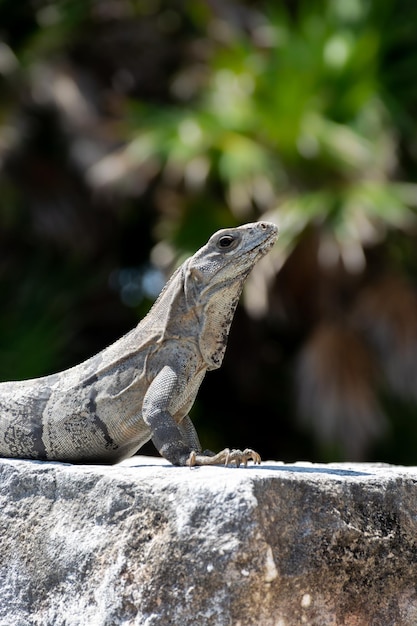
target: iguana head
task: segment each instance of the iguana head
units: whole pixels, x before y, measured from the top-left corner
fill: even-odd
[[[221,284],[230,282],[241,278],[243,282],[247,275],[258,260],[268,252],[278,237],[278,229],[274,224],[267,222],[256,222],[233,228],[224,229],[216,232],[209,240],[206,245],[201,248],[189,259],[188,270],[195,279],[200,282],[200,289],[206,287],[210,290]]]
[[[192,338],[197,341],[203,358],[207,365],[207,369],[213,369],[220,366],[225,352],[229,329],[246,278],[256,262],[268,252],[278,237],[278,229],[273,223],[259,222],[217,231],[205,245],[183,263],[170,278],[148,315],[146,320],[151,328],[147,331],[150,338],[154,332],[160,335],[159,341],[166,339]],[[141,333],[145,327],[144,319],[140,325]]]

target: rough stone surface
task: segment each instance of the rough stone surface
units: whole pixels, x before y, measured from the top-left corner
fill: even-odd
[[[0,626],[300,626],[415,626],[417,622],[417,468],[336,464],[326,465],[265,463],[261,466],[244,469],[205,467],[194,469],[172,467],[162,459],[135,457],[116,466],[78,465],[1,459],[0,464]]]

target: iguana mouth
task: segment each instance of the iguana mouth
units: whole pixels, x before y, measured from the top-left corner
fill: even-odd
[[[268,251],[272,248],[276,241],[278,234],[278,230],[276,227],[269,235],[267,238],[257,244],[251,251],[257,251],[261,253],[261,256],[265,256]]]

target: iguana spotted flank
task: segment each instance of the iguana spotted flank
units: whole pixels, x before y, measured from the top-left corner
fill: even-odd
[[[56,374],[34,379],[0,383],[0,456],[7,457],[78,462],[116,463],[134,454],[151,438],[161,455],[176,465],[246,464],[249,459],[260,464],[260,456],[252,450],[224,450],[217,454],[202,451],[197,434],[188,415],[206,371],[221,367],[230,327],[244,282],[256,262],[267,253],[277,238],[278,232],[275,224],[259,222],[219,231],[210,238],[207,244],[186,260],[172,276],[145,318],[132,331],[93,357],[74,367]]]

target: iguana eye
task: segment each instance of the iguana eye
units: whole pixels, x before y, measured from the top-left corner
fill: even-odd
[[[224,235],[218,240],[218,244],[217,244],[219,248],[224,249],[230,248],[235,241],[234,237],[230,235]]]

